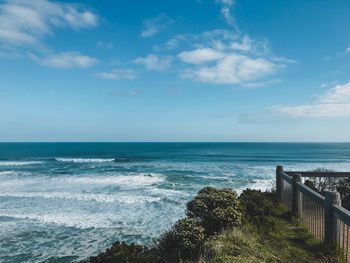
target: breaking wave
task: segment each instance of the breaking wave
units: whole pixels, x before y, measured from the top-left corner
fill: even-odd
[[[41,161],[0,161],[0,166],[18,166],[31,165],[44,163]]]
[[[94,228],[101,228],[112,227],[112,223],[107,220],[103,218],[97,218],[92,215],[86,215],[82,216],[81,214],[63,213],[36,214],[27,213],[23,214],[9,213],[1,213],[0,217],[5,217],[17,219],[33,220],[41,223],[48,224],[52,224],[59,225],[67,227],[74,227],[83,229]]]
[[[137,195],[136,196],[130,195],[117,195],[107,194],[85,193],[58,192],[22,192],[12,193],[4,193],[0,194],[0,197],[5,197],[28,198],[36,198],[55,199],[59,198],[60,199],[74,200],[83,201],[91,201],[107,203],[115,203],[136,204],[141,204],[146,203],[157,202],[162,201],[160,197],[147,196]]]
[[[27,176],[32,174],[30,172],[26,172],[10,171],[0,171],[0,176],[4,175],[6,176],[10,175],[11,176]]]
[[[64,162],[81,163],[97,163],[110,162],[114,162],[115,160],[115,158],[55,158],[56,161],[60,162]]]
[[[165,179],[161,174],[153,173],[141,173],[137,174],[123,175],[109,176],[86,177],[88,176],[81,177],[77,177],[61,178],[57,180],[63,180],[67,183],[82,184],[89,184],[102,185],[100,184],[108,185],[127,186],[131,187],[140,186],[148,186],[163,182]]]

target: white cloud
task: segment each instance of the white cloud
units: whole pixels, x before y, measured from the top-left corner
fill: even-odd
[[[320,102],[323,103],[343,104],[348,103],[350,104],[350,80],[348,83],[341,85],[337,85],[329,90],[325,95],[320,98]]]
[[[214,61],[223,58],[225,55],[221,52],[215,50],[211,48],[199,48],[194,50],[181,52],[178,56],[181,60],[187,63],[196,64],[201,64],[204,62]]]
[[[113,80],[128,79],[134,79],[136,76],[134,70],[130,69],[113,69],[113,70],[105,72],[96,73],[94,76],[98,78],[109,80]]]
[[[144,20],[143,25],[143,29],[141,33],[141,36],[145,38],[153,36],[157,34],[175,21],[165,14],[161,13],[163,14],[159,14],[157,17],[150,19],[148,19]]]
[[[62,52],[64,53],[59,53],[51,54],[41,58],[31,55],[32,59],[36,61],[42,65],[45,66],[62,69],[75,68],[87,68],[92,66],[98,62],[98,60],[89,56],[83,55],[78,52]]]
[[[207,83],[222,84],[248,84],[257,80],[260,78],[270,75],[276,71],[280,67],[272,62],[264,58],[258,58],[254,59],[247,56],[232,53],[218,60],[216,64],[212,66],[202,66],[194,69],[190,69],[186,71],[183,75],[184,77],[191,78],[198,81]]]
[[[221,14],[227,23],[232,26],[235,26],[235,20],[233,16],[231,14],[231,9],[234,4],[234,0],[216,0],[216,2],[222,5],[221,10],[220,9]]]
[[[192,49],[180,52],[177,57],[183,62],[188,64],[188,68],[183,71],[181,75],[183,77],[193,79],[200,82],[218,84],[235,84],[248,87],[257,87],[270,84],[276,82],[276,80],[265,79],[279,70],[292,61],[284,58],[278,57],[272,54],[266,41],[255,41],[247,35],[241,35],[238,33],[230,30],[216,29],[217,30],[208,31],[191,38]]]
[[[347,47],[345,50],[346,53],[350,53],[350,47]]]
[[[350,80],[348,83],[341,85],[337,85],[324,94],[316,101],[312,103],[303,105],[287,106],[277,106],[272,109],[275,112],[292,117],[320,118],[325,117],[350,117]]]
[[[163,71],[170,67],[172,63],[172,58],[170,57],[159,57],[153,54],[150,54],[149,56],[136,58],[133,62],[133,63],[137,64],[141,64],[145,66],[148,70],[161,71]]]
[[[98,23],[98,17],[92,12],[78,8],[76,5],[65,3],[59,3],[46,0],[34,0],[30,1],[20,0],[8,0],[0,4],[0,42],[12,45],[18,45],[39,44],[43,36],[53,34],[53,29],[65,27],[76,29],[96,26]]]
[[[29,1],[23,0],[5,0],[0,3],[0,55],[6,57],[1,54],[8,53],[7,58],[13,58],[28,57],[42,65],[57,68],[84,68],[92,66],[97,60],[86,55],[83,55],[78,52],[69,52],[55,53],[43,44],[44,37],[54,35],[55,29],[63,28],[67,28],[75,30],[97,26],[99,22],[98,16],[92,12],[82,8],[75,4],[64,3],[48,0],[33,0]]]

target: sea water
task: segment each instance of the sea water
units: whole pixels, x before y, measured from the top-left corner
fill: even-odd
[[[342,171],[350,171],[350,144],[336,143],[166,143],[0,143],[0,262],[74,262],[87,257],[105,249],[117,240],[152,245],[163,231],[167,230],[176,220],[184,216],[186,203],[204,186],[211,186],[223,188],[232,188],[239,192],[246,188],[265,189],[273,187],[276,165],[284,165],[287,170],[310,170],[321,167]]]

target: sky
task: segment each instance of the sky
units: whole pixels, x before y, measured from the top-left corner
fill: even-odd
[[[79,141],[124,142],[175,141],[232,141],[271,142],[275,141],[294,142],[350,141],[350,0],[296,0],[292,1],[282,0],[108,0],[63,1],[43,0],[0,0],[0,141],[36,141],[40,142]]]

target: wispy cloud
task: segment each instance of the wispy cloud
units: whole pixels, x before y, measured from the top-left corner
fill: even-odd
[[[134,62],[132,63],[144,65],[147,68],[145,69],[156,71],[163,71],[167,69],[171,66],[172,62],[172,58],[168,56],[160,57],[156,55],[152,54],[149,55],[145,57],[139,57],[132,61]]]
[[[141,36],[144,38],[151,37],[157,34],[166,28],[171,24],[174,23],[174,20],[170,18],[170,17],[163,13],[162,13],[157,16],[157,17],[149,19],[144,20],[143,23],[143,29],[141,33]]]
[[[112,70],[98,73],[94,74],[94,76],[101,79],[110,80],[130,79],[134,79],[136,76],[136,74],[134,70],[132,69],[114,69]]]
[[[90,67],[98,62],[98,60],[89,56],[80,54],[79,52],[65,52],[61,53],[57,53],[48,55],[43,57],[39,57],[31,54],[31,58],[36,61],[41,65],[60,69],[82,68],[86,68]]]
[[[253,45],[254,45],[253,41],[248,35],[244,35],[240,40],[241,41],[233,42],[231,43],[230,47],[234,50],[242,51],[243,52],[247,52],[253,49]]]
[[[333,87],[328,91],[324,94],[319,97],[316,101],[308,104],[288,106],[284,105],[280,106],[276,106],[272,108],[274,112],[292,117],[298,118],[302,117],[307,118],[317,118],[328,117],[332,118],[337,117],[350,117],[350,81],[342,85],[337,85]]]
[[[143,90],[141,89],[124,89],[122,90],[118,90],[113,92],[112,95],[112,96],[119,97],[133,97],[141,95],[143,92]]]
[[[108,42],[98,41],[96,44],[97,47],[99,48],[106,49],[110,49],[114,47],[114,44],[112,42]]]
[[[13,45],[32,45],[39,44],[43,36],[48,35],[52,35],[55,28],[61,28],[66,27],[74,29],[85,28],[96,26],[98,23],[98,18],[94,13],[79,8],[75,5],[64,3],[53,2],[48,0],[37,0],[33,1],[17,0],[8,0],[0,4],[0,42]]]
[[[164,46],[166,49],[171,50],[177,48],[179,44],[180,43],[185,40],[186,40],[187,36],[183,34],[179,34],[175,36],[166,42]]]
[[[345,49],[345,53],[350,53],[350,47],[348,47]]]
[[[235,26],[235,20],[231,13],[231,9],[234,4],[234,0],[216,0],[216,2],[222,6],[220,11],[221,13],[221,14],[227,23],[232,26]]]

